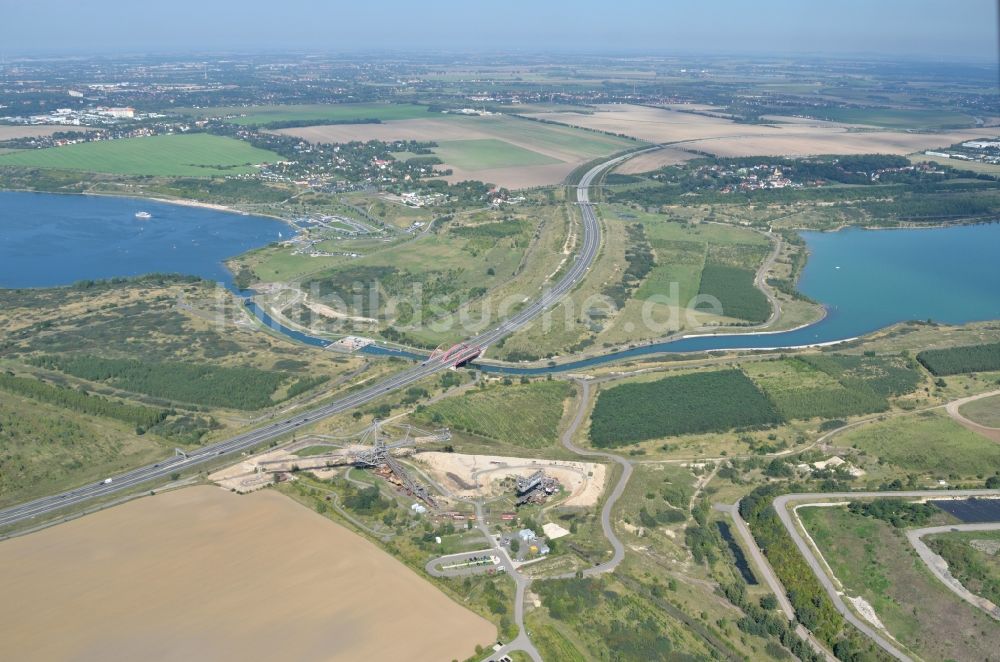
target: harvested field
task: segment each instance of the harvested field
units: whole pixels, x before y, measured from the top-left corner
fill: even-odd
[[[31,137],[48,136],[58,132],[69,132],[88,131],[89,127],[83,127],[56,125],[37,125],[19,126],[0,125],[0,141]]]
[[[452,167],[453,175],[443,178],[452,183],[470,180],[477,180],[498,185],[513,190],[560,184],[580,164],[577,162],[546,165],[473,170],[468,170]]]
[[[344,143],[354,141],[368,141],[372,140],[393,141],[399,140],[440,141],[489,138],[489,136],[475,129],[474,125],[442,118],[431,118],[394,121],[379,124],[323,125],[275,130],[273,133],[298,137],[310,142],[323,143]]]
[[[665,143],[715,137],[760,133],[764,130],[774,132],[773,128],[741,124],[737,124],[727,119],[661,108],[629,105],[600,105],[595,113],[588,115],[573,113],[549,113],[531,116],[555,122],[629,136],[654,143]]]
[[[623,174],[635,174],[653,171],[665,166],[680,164],[697,157],[697,155],[678,149],[668,147],[636,156],[626,161],[622,165],[615,169],[615,172]]]
[[[213,487],[194,487],[141,499],[0,544],[0,564],[5,594],[0,610],[5,629],[0,642],[0,659],[146,660],[237,659],[380,660],[397,659],[437,661],[470,657],[475,646],[496,639],[495,626],[455,603],[407,567],[362,538],[272,490],[239,497]],[[390,625],[395,636],[384,636]]]
[[[760,155],[803,156],[825,154],[857,154],[876,153],[906,155],[914,152],[981,137],[984,132],[969,130],[940,133],[911,133],[892,131],[848,132],[842,130],[816,127],[808,129],[799,128],[777,129],[782,133],[737,136],[719,139],[693,141],[685,144],[686,148],[708,152],[721,157],[755,156]]]
[[[572,461],[562,461],[438,452],[427,452],[414,455],[413,460],[429,469],[435,480],[446,487],[454,494],[465,498],[497,495],[503,492],[498,483],[506,477],[526,477],[541,469],[558,480],[569,496],[562,505],[585,507],[597,505],[603,491],[605,479],[605,466],[601,464]]]
[[[809,119],[782,118],[782,124],[770,125],[738,124],[725,118],[692,113],[673,109],[625,105],[602,105],[595,114],[549,113],[534,116],[565,124],[625,135],[655,143],[683,143],[683,148],[707,152],[721,157],[763,155],[802,156],[820,154],[843,154],[884,153],[904,155],[988,135],[989,131],[969,129],[936,133],[917,133],[901,131],[848,131],[848,125]]]
[[[393,121],[379,124],[335,125],[283,129],[275,132],[298,137],[311,142],[332,143],[377,140],[387,141],[404,140],[433,141],[442,146],[438,156],[445,162],[442,168],[452,168],[453,174],[446,179],[453,181],[475,179],[513,188],[522,188],[559,183],[577,166],[594,158],[611,154],[635,146],[633,141],[576,129],[506,116],[471,117],[441,116],[436,118]],[[498,142],[503,144],[503,149],[482,149]]]
[[[995,429],[1000,430],[1000,395],[993,395],[970,401],[959,407],[959,413],[963,416],[982,426]]]

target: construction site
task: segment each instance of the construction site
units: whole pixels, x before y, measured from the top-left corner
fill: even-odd
[[[393,486],[397,492],[422,502],[432,509],[436,509],[438,504],[426,485],[415,479],[397,458],[414,455],[418,445],[446,442],[452,438],[448,429],[428,431],[404,424],[391,424],[376,420],[357,434],[340,437],[325,435],[312,436],[284,447],[249,457],[238,463],[210,475],[209,479],[223,487],[239,493],[250,492],[293,477],[297,472],[309,472],[323,480],[331,479],[346,466],[369,470]]]
[[[560,485],[557,479],[546,475],[543,470],[539,470],[527,477],[518,477],[515,482],[516,502],[517,507],[530,504],[540,505],[560,490]]]
[[[397,494],[410,498],[432,512],[441,513],[453,508],[457,503],[505,496],[512,497],[517,506],[542,504],[558,497],[560,505],[586,507],[597,504],[603,491],[605,480],[605,465],[595,463],[467,454],[437,450],[452,438],[447,428],[428,431],[406,424],[377,420],[358,432],[341,436],[313,435],[283,447],[247,457],[210,475],[209,479],[222,487],[238,493],[252,492],[273,484],[293,479],[299,472],[307,472],[322,480],[330,480],[351,468],[368,471],[388,483]]]
[[[558,496],[562,506],[591,507],[598,503],[605,486],[606,468],[602,464],[574,461],[423,451],[411,458],[413,463],[423,469],[430,478],[452,496],[463,500],[486,499],[511,496],[521,504],[540,503]]]

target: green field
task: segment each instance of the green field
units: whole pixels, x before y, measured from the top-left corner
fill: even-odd
[[[855,447],[874,455],[885,462],[910,471],[944,477],[973,477],[1000,465],[1000,446],[954,422],[944,413],[933,411],[907,416],[899,416],[860,427],[840,435],[837,439],[837,445]]]
[[[937,129],[955,127],[973,126],[975,121],[972,116],[959,112],[944,110],[877,108],[851,108],[830,107],[821,109],[809,108],[799,108],[785,114],[800,114],[825,120],[855,124],[863,124],[895,129]]]
[[[272,152],[256,148],[240,140],[206,134],[186,134],[182,135],[167,135],[84,143],[60,147],[22,151],[15,154],[0,155],[0,166],[6,165],[75,170],[127,175],[176,176],[219,176],[252,173],[256,164],[281,161],[282,157]]]
[[[804,524],[838,580],[843,584],[848,595],[859,595],[870,603],[890,633],[924,659],[989,659],[1000,646],[1000,629],[982,612],[960,600],[929,572],[913,551],[903,533],[885,522],[849,512],[846,508],[814,507],[797,510]]]
[[[866,356],[839,354],[814,354],[801,359],[829,375],[848,388],[862,387],[884,397],[903,395],[915,391],[923,378],[916,363],[908,357],[888,355]]]
[[[291,397],[312,388],[326,378],[294,377],[288,374],[245,366],[225,367],[182,362],[158,362],[129,359],[110,359],[89,355],[59,356],[53,355],[34,358],[31,363],[48,369],[60,371],[92,382],[108,384],[120,389],[164,399],[195,404],[250,410],[260,409],[275,403],[279,399],[273,399],[282,384],[295,379],[288,389],[287,396]]]
[[[471,390],[460,396],[445,399],[428,407],[416,415],[419,420],[497,440],[511,445],[535,448],[554,445],[557,437],[557,428],[563,412],[563,403],[573,390],[567,383],[559,381],[544,381],[535,383],[506,386],[494,385],[481,390]]]
[[[230,120],[234,123],[242,125],[255,125],[275,122],[304,121],[315,121],[320,124],[325,121],[344,122],[371,119],[386,121],[431,117],[426,106],[407,104],[362,103],[358,104],[323,104],[281,105],[212,107],[196,109],[178,109],[182,112],[200,117],[215,117],[237,115],[244,115]]]
[[[819,417],[830,419],[881,411],[888,408],[888,401],[866,388],[848,388],[832,377],[800,359],[748,363],[743,367],[745,372],[775,403],[782,416],[789,420]]]
[[[991,427],[1000,428],[1000,394],[970,402],[962,406],[959,411],[964,416],[984,426]]]
[[[591,417],[590,439],[598,447],[615,447],[638,441],[676,435],[772,425],[781,422],[781,416],[774,406],[743,373],[737,370],[723,370],[669,377],[652,382],[628,383],[601,391]]]
[[[313,274],[302,284],[306,287],[317,286],[316,296],[338,308],[349,306],[355,315],[375,316],[371,304],[388,302],[390,297],[415,301],[418,296],[429,306],[432,297],[437,297],[432,314],[452,312],[460,303],[462,296],[483,294],[515,271],[529,243],[533,225],[509,221],[505,223],[490,223],[480,226],[511,231],[504,235],[478,236],[471,225],[443,234],[426,234],[410,242],[393,246]],[[376,288],[384,297],[374,301],[368,296],[358,299],[351,294],[354,283],[363,283],[366,288]],[[395,313],[394,324],[409,327],[414,320],[407,316],[410,306],[398,306],[395,311],[387,310],[381,312]],[[257,270],[258,276],[271,280],[273,275]],[[419,292],[413,288],[414,283],[420,283]]]
[[[714,297],[720,303],[722,315],[755,323],[761,323],[767,320],[771,312],[771,308],[768,299],[754,284],[755,272],[751,270],[707,261],[702,271],[698,294],[708,297]]]
[[[139,436],[134,433],[133,426],[103,417],[69,411],[57,405],[43,402],[0,390],[0,505],[7,505],[78,485],[82,482],[101,479],[120,470],[157,460],[167,455],[170,446],[159,437],[149,434]]]
[[[656,255],[656,264],[635,293],[635,298],[644,300],[656,295],[669,295],[671,283],[678,283],[679,304],[685,306],[699,293],[707,258],[711,255],[713,264],[725,264],[746,269],[755,269],[766,252],[768,240],[758,233],[746,229],[716,224],[701,224],[690,226],[674,221],[667,221],[663,215],[643,213],[615,206],[616,214],[624,221],[637,221],[642,223]],[[740,303],[722,291],[723,296],[735,306],[733,313],[740,312]],[[762,293],[747,294],[758,308]],[[707,287],[714,288],[710,277]],[[754,278],[751,273],[750,287]]]
[[[547,153],[565,155],[565,160],[570,161],[575,159],[588,160],[635,147],[642,143],[633,140],[560,125],[549,124],[507,116],[470,117],[453,117],[451,121],[462,122],[473,122],[476,129],[492,135],[499,140],[514,142],[521,145],[529,145]]]
[[[472,171],[495,168],[543,165],[559,163],[559,160],[525,149],[498,139],[480,139],[478,140],[458,140],[441,142],[434,152],[446,163],[455,167]]]

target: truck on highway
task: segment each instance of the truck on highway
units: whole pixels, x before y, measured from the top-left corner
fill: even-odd
[[[102,483],[106,485],[111,484],[113,481],[113,479],[111,478],[106,478]]]

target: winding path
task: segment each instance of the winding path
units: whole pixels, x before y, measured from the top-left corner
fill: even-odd
[[[993,531],[1000,530],[1000,521],[989,523],[972,523],[929,527],[906,531],[906,536],[918,555],[925,563],[930,571],[948,588],[963,600],[984,611],[995,619],[1000,620],[1000,607],[989,600],[970,591],[957,579],[949,571],[947,561],[931,550],[927,544],[922,540],[924,536],[943,533],[977,531]]]
[[[615,533],[611,519],[613,508],[622,495],[633,472],[632,463],[623,457],[607,452],[582,449],[574,444],[572,439],[585,417],[590,395],[590,384],[584,380],[576,380],[580,388],[579,402],[573,419],[561,436],[561,442],[566,449],[580,456],[605,458],[622,466],[622,473],[617,483],[605,501],[601,513],[601,522],[602,530],[612,547],[613,551],[612,558],[597,565],[584,569],[582,572],[586,577],[614,571],[624,558],[624,545]],[[560,577],[573,577],[572,573]]]
[[[961,414],[960,408],[967,403],[988,397],[1000,395],[1000,390],[995,390],[989,392],[963,398],[948,403],[945,407],[946,411],[951,418],[964,427],[987,438],[1000,443],[1000,428],[989,427],[976,422]]]
[[[590,394],[590,384],[579,379],[580,392],[576,410],[571,421],[561,436],[561,442],[568,450],[580,456],[604,458],[618,463],[622,468],[622,473],[613,489],[606,499],[601,512],[601,522],[603,533],[613,548],[612,559],[582,570],[583,576],[591,576],[614,571],[624,558],[625,550],[623,544],[616,534],[611,521],[613,507],[622,495],[632,474],[632,464],[624,458],[610,453],[582,449],[571,441],[585,418]],[[496,660],[515,650],[523,650],[537,662],[542,660],[537,650],[531,642],[524,624],[524,598],[532,579],[518,571],[506,551],[489,532],[487,524],[484,520],[481,501],[476,503],[478,525],[489,540],[506,571],[516,582],[515,611],[515,622],[519,628],[519,636],[490,655],[486,660]],[[553,576],[554,579],[567,579],[575,577],[576,572]]]
[[[919,498],[987,496],[1000,497],[1000,490],[915,490],[888,492],[879,491],[865,492],[814,493],[786,494],[774,499],[773,507],[777,515],[810,568],[827,593],[838,612],[849,622],[884,650],[895,658],[904,662],[911,662],[912,658],[887,637],[857,616],[845,603],[824,566],[803,534],[796,525],[797,518],[789,508],[791,504],[802,504],[837,500],[866,498]]]

